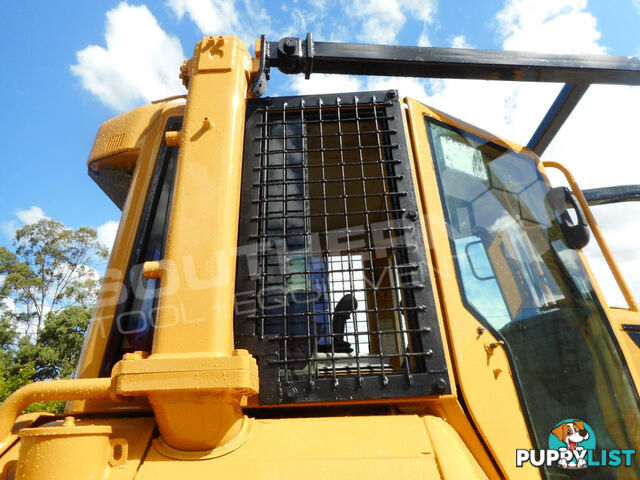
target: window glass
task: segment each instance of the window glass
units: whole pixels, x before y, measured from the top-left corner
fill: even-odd
[[[143,264],[147,261],[154,261],[163,259],[167,223],[171,203],[173,183],[178,155],[178,147],[168,147],[163,140],[149,188],[132,253],[128,270],[105,353],[101,375],[109,376],[113,366],[124,354],[136,351],[151,351],[159,288],[159,279],[146,279],[143,274]],[[182,118],[170,118],[167,124],[167,131],[176,131],[181,128]]]
[[[576,251],[568,248],[546,199],[548,189],[535,163],[532,159],[435,120],[426,119],[428,131],[463,301],[471,312],[505,343],[522,401],[538,448],[546,448],[551,429],[563,419],[581,419],[589,424],[597,434],[598,450],[594,456],[597,460],[601,449],[637,449],[640,419],[635,391],[604,312],[595,295],[589,278]],[[580,478],[617,479],[619,470],[611,467],[591,468],[580,472]],[[565,478],[558,472],[547,472],[548,478]]]

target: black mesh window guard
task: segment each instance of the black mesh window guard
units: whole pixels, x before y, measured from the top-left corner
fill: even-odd
[[[247,113],[237,273],[235,330],[237,348],[246,348],[258,358],[260,372],[260,404],[297,403],[431,395],[450,393],[443,348],[435,309],[402,119],[401,105],[394,91],[386,92],[255,99],[248,102]]]

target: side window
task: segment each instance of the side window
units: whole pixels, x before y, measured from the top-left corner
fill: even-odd
[[[143,264],[147,261],[160,260],[163,256],[176,164],[178,156],[178,147],[168,147],[163,139],[140,221],[127,272],[106,349],[100,376],[109,376],[114,365],[127,353],[140,350],[149,352],[151,349],[159,289],[159,279],[148,279],[143,276]],[[168,120],[166,131],[177,131],[181,129],[182,118],[173,117]]]
[[[236,348],[247,348],[259,361],[261,405],[443,394],[449,391],[444,353],[437,320],[407,146],[403,131],[402,107],[395,94],[384,92],[330,95],[249,100],[248,104],[243,171],[242,206],[240,218],[235,329]]]

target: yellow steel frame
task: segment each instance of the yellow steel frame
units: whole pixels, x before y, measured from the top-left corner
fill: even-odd
[[[610,306],[600,286],[596,276],[591,269],[583,253],[579,253],[599,299],[611,324],[612,328],[627,362],[628,367],[636,387],[640,386],[640,349],[623,329],[622,325],[627,324],[640,326],[640,310],[631,290],[623,276],[598,224],[575,178],[567,168],[557,162],[545,161],[542,165],[547,168],[553,168],[562,172],[584,212],[586,219],[598,245],[615,280],[627,303],[628,308],[617,308]]]
[[[583,210],[589,225],[612,273],[631,311],[638,312],[639,308],[637,303],[613,256],[613,255],[607,244],[596,220],[592,213],[587,201],[573,176],[567,168],[557,162],[547,161],[542,164],[547,168],[554,168],[560,170],[565,177]],[[603,303],[608,304],[605,298],[600,298]],[[592,282],[597,283],[595,280],[592,275]]]

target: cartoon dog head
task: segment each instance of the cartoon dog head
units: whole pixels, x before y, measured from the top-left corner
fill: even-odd
[[[560,441],[565,443],[570,450],[574,450],[579,444],[589,438],[589,434],[584,427],[583,421],[576,421],[570,422],[564,422],[553,429],[552,432]]]

